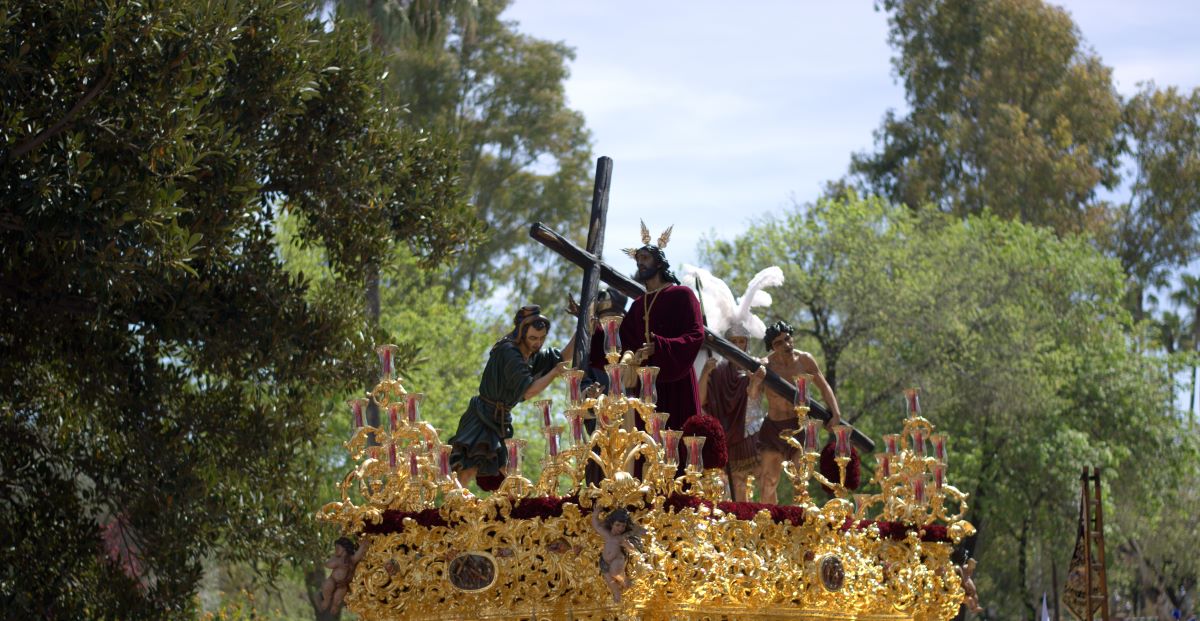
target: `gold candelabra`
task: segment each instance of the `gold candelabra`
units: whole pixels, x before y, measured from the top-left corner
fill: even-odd
[[[964,596],[958,574],[950,563],[950,542],[922,540],[919,529],[937,521],[947,522],[949,541],[958,541],[975,530],[965,519],[966,495],[946,483],[946,441],[919,412],[915,390],[905,394],[910,406],[903,433],[884,436],[885,449],[873,481],[881,491],[847,500],[846,473],[850,460],[849,427],[834,427],[838,481],[830,480],[819,472],[821,421],[808,417],[806,389],[794,407],[802,428],[785,436],[801,455],[784,466],[796,486],[801,517],[781,518],[761,509],[752,519],[731,515],[737,506],[720,504],[725,488],[720,471],[702,463],[703,437],[688,437],[665,426],[669,414],[657,410],[656,368],[638,365],[614,343],[606,343],[608,394],[584,394],[582,369],[567,371],[565,425],[556,421],[550,398],[534,402],[547,447],[536,482],[520,475],[526,444],[522,438],[507,439],[508,475],[495,493],[480,498],[462,489],[450,468],[451,447],[441,442],[437,429],[421,418],[422,395],[407,390],[395,376],[393,345],[377,347],[383,370],[379,383],[365,396],[348,401],[355,430],[345,445],[355,463],[340,485],[340,499],[322,506],[317,518],[339,524],[346,533],[378,532],[354,576],[347,604],[364,619],[573,618],[661,618],[950,619]],[[612,600],[597,571],[600,541],[588,522],[592,508],[630,508],[644,545],[627,554],[627,587],[619,604]],[[902,536],[886,535],[875,523],[846,529],[848,517],[862,519],[878,504],[879,518],[909,527]],[[514,510],[524,502],[553,500],[560,509],[533,519],[515,517]],[[835,498],[818,507],[806,490],[811,479],[833,489]],[[365,414],[370,399],[385,413],[378,427],[366,424]],[[957,514],[947,515],[947,501],[959,501]],[[600,474],[588,481],[588,464]]]

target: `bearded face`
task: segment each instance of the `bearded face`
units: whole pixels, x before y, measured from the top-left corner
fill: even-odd
[[[644,250],[639,250],[635,256],[635,261],[637,265],[637,271],[633,279],[644,285],[652,278],[661,271],[661,264],[653,254]]]

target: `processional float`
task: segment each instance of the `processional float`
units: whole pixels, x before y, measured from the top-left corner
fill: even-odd
[[[966,495],[947,483],[946,440],[921,413],[917,390],[906,391],[902,433],[885,435],[871,485],[875,494],[851,494],[844,481],[852,450],[850,426],[835,427],[836,481],[819,470],[821,420],[809,416],[805,377],[797,377],[796,412],[802,427],[783,436],[801,456],[784,466],[796,491],[794,506],[723,502],[722,470],[704,466],[702,447],[706,439],[663,427],[667,414],[656,410],[655,368],[621,366],[615,325],[604,325],[610,386],[622,386],[624,378],[637,378],[637,397],[619,391],[589,399],[581,389],[582,369],[566,373],[567,403],[559,420],[549,399],[536,402],[547,445],[536,482],[520,475],[525,442],[508,439],[509,475],[492,495],[478,498],[457,485],[450,467],[450,450],[435,427],[420,417],[422,395],[403,386],[393,365],[395,345],[378,347],[383,377],[369,394],[349,402],[355,432],[345,444],[355,465],[339,485],[341,498],[322,507],[317,518],[339,525],[346,535],[369,535],[369,548],[354,574],[346,604],[363,619],[447,620],[474,619],[951,619],[965,600],[961,569],[951,562],[952,546],[975,531],[965,519]],[[625,507],[639,529],[639,547],[627,554],[626,588],[618,604],[598,573],[601,540],[590,522],[595,507],[607,512]],[[364,423],[369,398],[386,414],[379,428]],[[833,493],[820,505],[808,489],[813,480]],[[596,483],[584,482],[588,462],[598,465],[604,477]]]

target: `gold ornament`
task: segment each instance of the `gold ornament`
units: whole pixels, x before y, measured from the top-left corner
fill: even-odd
[[[578,400],[568,412],[571,445],[546,456],[538,482],[510,474],[497,492],[485,497],[473,497],[447,476],[448,455],[431,424],[400,418],[392,430],[361,427],[346,445],[357,464],[341,483],[341,500],[325,505],[316,517],[340,525],[347,534],[376,531],[352,579],[346,605],[363,620],[584,619],[830,619],[945,620],[956,616],[964,597],[960,574],[950,560],[952,545],[975,531],[963,518],[967,495],[945,484],[944,444],[939,450],[942,463],[917,445],[933,427],[926,419],[911,415],[905,422],[906,436],[891,439],[888,472],[876,471],[881,493],[848,501],[841,481],[826,481],[807,458],[787,466],[803,510],[774,518],[766,508],[743,520],[719,508],[725,485],[719,469],[705,468],[694,450],[680,469],[679,432],[660,428],[665,415],[657,411],[649,390],[639,399],[617,394]],[[589,520],[597,505],[603,513],[625,506],[640,531],[640,546],[626,555],[626,586],[617,604],[598,571],[602,541]],[[806,491],[813,478],[834,488],[838,496],[818,506]],[[546,502],[562,509],[533,516],[514,512],[522,502]],[[379,401],[400,399],[402,388],[392,383],[370,393]],[[395,447],[397,460],[374,453],[365,446],[368,434],[384,447]],[[910,482],[940,464],[939,480],[927,489]],[[587,463],[596,463],[604,477],[597,483],[585,483]],[[860,522],[873,505],[881,505],[880,522]],[[597,426],[589,438],[578,420],[595,417]],[[949,538],[931,541],[927,531],[943,527]],[[950,516],[943,505],[948,497],[959,502],[958,512]],[[614,369],[612,375],[638,377],[637,369]],[[635,428],[635,417],[643,421],[646,431]],[[386,513],[393,528],[382,529]],[[558,503],[558,495],[575,498]]]

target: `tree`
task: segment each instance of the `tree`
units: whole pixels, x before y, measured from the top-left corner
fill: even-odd
[[[876,134],[877,152],[855,154],[850,170],[873,192],[913,207],[930,203],[957,215],[979,214],[986,208],[999,215],[1066,231],[1081,231],[1098,186],[1113,188],[1117,180],[1117,147],[1115,138],[1121,111],[1108,68],[1082,44],[1078,31],[1066,11],[1037,0],[884,0],[878,4],[889,13],[890,40],[897,52],[893,65],[904,86],[911,111],[903,117],[890,110]]]
[[[1129,305],[1137,320],[1146,317],[1144,303],[1151,290],[1167,285],[1173,271],[1183,268],[1200,255],[1200,88],[1187,95],[1181,94],[1175,87],[1159,90],[1150,83],[1124,105],[1121,128],[1123,150],[1133,161],[1129,198],[1115,205],[1108,205],[1102,216],[1106,219],[1104,247],[1120,260],[1125,273],[1132,279]]]
[[[561,299],[567,274],[550,268],[555,256],[528,240],[527,223],[538,220],[581,241],[586,233],[592,159],[590,137],[581,114],[567,106],[564,84],[573,52],[566,44],[541,40],[519,33],[516,23],[500,18],[510,0],[405,0],[393,3],[370,0],[338,0],[339,12],[367,17],[374,27],[371,41],[389,60],[388,84],[396,97],[407,106],[409,121],[419,126],[443,129],[455,135],[461,144],[463,186],[487,232],[480,242],[472,244],[449,275],[450,290],[460,295],[467,290],[486,295],[497,285],[510,289],[516,299],[545,301]]]
[[[321,419],[313,414],[331,387],[349,387],[367,371],[369,335],[362,333],[362,309],[335,296],[310,298],[308,281],[283,270],[271,226],[279,209],[296,215],[300,238],[327,248],[330,268],[342,282],[362,282],[364,268],[399,239],[428,264],[443,259],[469,239],[472,217],[460,197],[454,144],[401,127],[399,111],[385,105],[376,83],[383,67],[361,48],[354,25],[341,22],[330,32],[295,5],[251,1],[234,5],[25,2],[3,4],[0,143],[0,453],[2,457],[0,607],[25,618],[156,618],[190,611],[202,559],[209,554],[274,570],[312,534],[309,489]]]
[[[842,416],[873,436],[896,431],[903,415],[900,390],[913,385],[921,387],[929,418],[950,436],[952,480],[972,495],[972,519],[980,535],[968,544],[984,568],[978,581],[983,599],[998,617],[1033,616],[1039,592],[1050,589],[1051,567],[1066,568],[1077,514],[1078,473],[1083,464],[1105,466],[1114,513],[1157,517],[1194,463],[1194,450],[1171,406],[1171,369],[1166,361],[1133,348],[1127,334],[1132,328],[1123,306],[1123,279],[1119,263],[1102,255],[1085,240],[989,215],[960,218],[929,208],[914,210],[878,199],[860,200],[852,194],[843,201],[827,201],[758,221],[737,238],[706,240],[701,254],[715,271],[737,281],[771,264],[783,266],[786,284],[774,292],[770,314],[797,323],[798,347],[810,346],[836,384]],[[1143,529],[1110,532],[1110,546],[1149,535]]]

